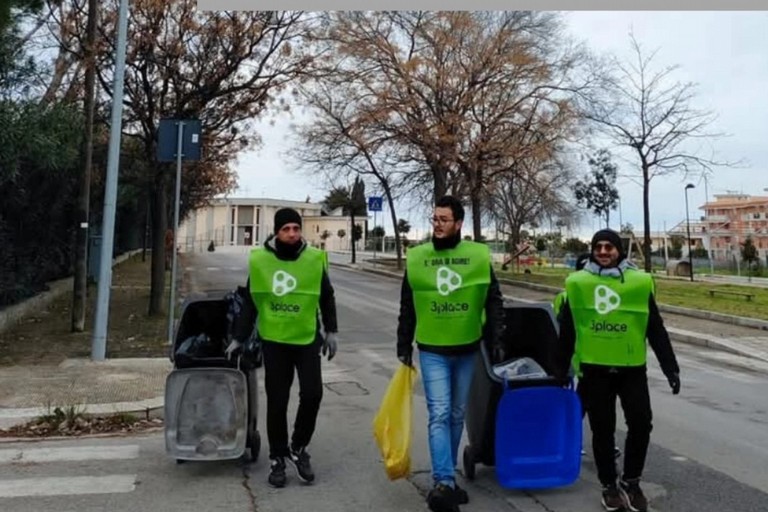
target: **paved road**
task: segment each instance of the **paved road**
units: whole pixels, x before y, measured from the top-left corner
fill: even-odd
[[[656,362],[652,360],[650,371],[655,414],[654,446],[647,475],[650,482],[669,479],[680,481],[666,484],[663,489],[688,489],[702,495],[701,501],[685,493],[671,492],[655,502],[660,510],[704,510],[716,503],[727,509],[730,505],[744,509],[743,497],[756,491],[768,492],[768,476],[763,469],[768,461],[768,398],[757,390],[768,389],[768,368],[734,355],[678,344],[676,348],[682,366],[684,391],[677,398],[671,395]],[[392,359],[399,285],[396,280],[349,271],[334,267],[332,273],[341,312],[342,340],[373,330],[378,333],[365,342],[357,342],[369,350],[373,348]],[[243,256],[220,255],[222,274],[225,268],[237,268],[237,261],[244,261]],[[200,262],[210,269],[202,284],[214,286],[217,266]],[[359,331],[344,327],[347,313],[363,326]],[[755,492],[754,501],[755,506],[767,497]],[[707,481],[706,486],[695,482],[694,475]]]
[[[237,462],[176,465],[165,457],[160,434],[128,439],[0,446],[0,509],[4,512],[31,512],[41,510],[72,512],[167,510],[285,511],[289,510],[336,511],[424,511],[423,496],[429,485],[424,398],[419,386],[414,408],[413,475],[409,481],[390,482],[385,478],[371,434],[371,421],[391,374],[397,366],[394,349],[399,283],[395,280],[333,267],[330,275],[336,287],[340,326],[340,350],[335,361],[323,363],[326,387],[318,428],[311,450],[319,481],[311,487],[299,486],[294,478],[286,489],[277,491],[266,488],[267,465],[263,457],[253,467],[241,467]],[[768,500],[768,478],[764,469],[768,460],[768,401],[766,373],[751,372],[733,365],[728,355],[688,346],[677,346],[683,372],[683,391],[679,397],[672,396],[655,363],[651,363],[651,387],[655,413],[655,427],[645,486],[655,512],[765,511]],[[531,493],[500,489],[490,468],[479,467],[477,481],[465,484],[473,500],[463,511],[505,510],[523,512],[599,512],[597,483],[590,455],[585,457],[580,481],[565,489]],[[187,260],[186,271],[199,288],[228,289],[245,281],[245,255],[201,254]],[[138,446],[111,449],[112,460],[84,460],[93,444]],[[18,454],[18,448],[74,446],[56,455]],[[32,498],[28,494],[46,488],[67,489],[70,495]],[[83,494],[86,487],[105,494]],[[62,480],[39,481],[43,478],[66,478]]]

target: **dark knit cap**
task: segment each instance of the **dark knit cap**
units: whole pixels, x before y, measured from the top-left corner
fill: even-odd
[[[281,228],[287,224],[292,223],[296,223],[301,227],[302,223],[302,219],[298,212],[291,208],[283,208],[276,211],[274,218],[274,233],[276,234]]]
[[[591,249],[593,253],[597,243],[602,241],[611,243],[619,252],[621,258],[625,256],[623,245],[620,235],[616,231],[609,229],[603,229],[596,232],[593,237],[591,243]]]

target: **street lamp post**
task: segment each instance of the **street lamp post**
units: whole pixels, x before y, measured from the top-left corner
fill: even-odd
[[[688,198],[688,190],[696,187],[690,183],[686,185],[685,190],[686,217],[687,233],[688,254],[690,269],[690,278],[693,283],[694,278],[693,275],[694,274],[693,267],[692,255],[691,246],[690,223],[689,215]]]

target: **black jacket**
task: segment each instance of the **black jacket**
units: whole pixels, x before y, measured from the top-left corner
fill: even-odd
[[[667,331],[652,293],[649,297],[649,315],[646,336],[650,345],[656,356],[663,372],[667,376],[680,373],[679,366]],[[555,369],[559,378],[565,378],[569,370],[575,347],[576,335],[572,313],[567,298],[561,308],[558,318],[560,326],[559,342],[555,355]],[[585,363],[580,363],[583,368],[594,366],[604,366]]]
[[[323,271],[321,284],[320,301],[320,311],[322,319],[322,324],[326,333],[334,333],[338,331],[334,290],[326,271]],[[250,293],[245,293],[243,307],[240,314],[234,321],[233,334],[233,339],[243,342],[249,338],[256,322],[257,310]],[[266,249],[272,252],[280,259],[285,261],[296,260],[306,247],[306,242],[302,239],[300,248],[296,252],[288,253],[278,250],[274,237],[269,237],[264,244]],[[246,283],[246,289],[250,291],[250,276]],[[320,319],[318,319],[318,327],[320,327]],[[262,340],[266,342],[275,340]]]
[[[495,276],[492,267],[489,267],[490,277],[490,285],[488,290],[485,304],[486,320],[483,330],[483,338],[492,347],[500,343],[504,329],[504,320],[503,299],[498,281]],[[397,352],[398,356],[411,354],[416,326],[416,313],[413,298],[413,293],[408,280],[407,271],[404,275],[401,290],[400,312],[398,322],[397,339]],[[459,355],[473,352],[479,347],[480,339],[470,344],[458,346],[435,346],[418,343],[419,350],[447,355]]]

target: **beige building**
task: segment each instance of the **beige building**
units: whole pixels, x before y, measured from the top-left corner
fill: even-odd
[[[349,217],[343,216],[341,210],[326,212],[321,204],[315,203],[263,198],[218,198],[213,200],[209,206],[194,211],[180,224],[177,245],[181,251],[205,251],[212,240],[216,246],[257,246],[262,244],[273,231],[273,220],[275,212],[280,208],[289,207],[297,210],[303,219],[303,236],[311,245],[333,251],[343,251],[350,250],[351,224]],[[356,219],[355,223],[362,229],[363,237],[356,244],[357,250],[365,247],[366,218]]]

